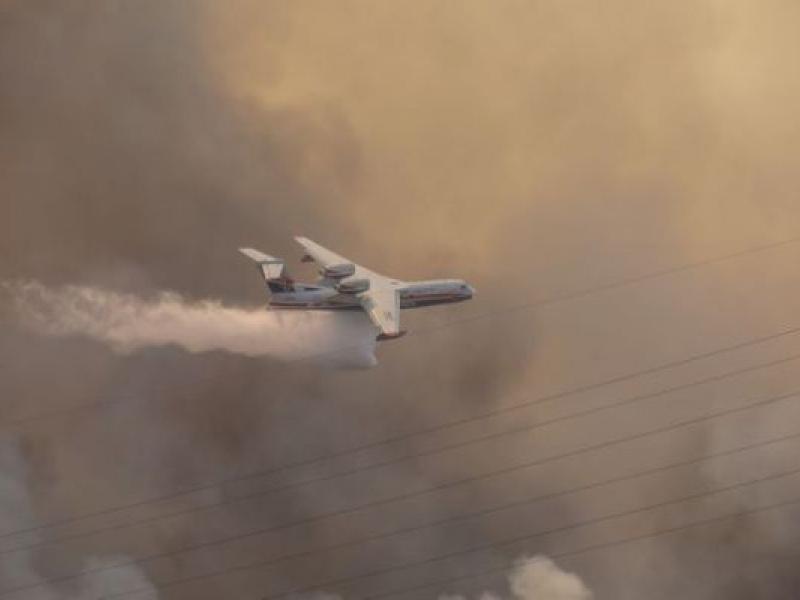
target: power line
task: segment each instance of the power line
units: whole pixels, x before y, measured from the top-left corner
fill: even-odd
[[[800,467],[778,473],[717,488],[710,491],[688,495],[680,498],[651,504],[637,509],[622,511],[564,526],[557,527],[496,542],[482,544],[441,555],[379,569],[362,574],[329,580],[315,585],[291,590],[264,597],[263,600],[274,600],[308,592],[321,591],[321,586],[335,586],[385,574],[412,567],[416,567],[480,551],[502,548],[541,537],[632,515],[683,502],[704,498],[756,484],[779,480],[800,473]],[[235,572],[251,570],[264,566],[264,560],[258,562],[176,580],[155,587],[159,591],[193,581],[226,575]],[[126,596],[153,588],[140,588],[107,596],[107,600]],[[410,590],[399,590],[384,595],[394,595]],[[653,537],[655,533],[639,538]],[[370,597],[379,599],[383,595]],[[798,503],[800,499],[791,502]]]
[[[521,310],[526,307],[539,306],[550,303],[570,299],[613,288],[631,284],[640,281],[697,267],[703,264],[708,264],[755,252],[757,252],[798,241],[799,240],[790,240],[739,252],[735,254],[708,260],[667,270],[661,272],[610,284],[584,291],[549,299],[548,300],[511,307],[504,312],[511,312]],[[620,381],[635,376],[667,368],[666,365],[661,367],[657,367],[631,375],[615,379],[608,382],[586,386],[582,389],[572,390],[554,395],[552,398],[543,398],[535,401],[543,401],[564,395],[574,393],[602,385],[606,385],[614,381]],[[373,447],[401,439],[405,439],[412,436],[420,435],[427,433],[427,429],[422,431],[414,432],[386,440],[371,443],[369,446],[363,446],[360,448],[340,452],[339,456],[356,452],[367,447]],[[491,313],[487,313],[447,323],[435,329],[440,329],[451,326],[458,323],[485,318],[501,314],[499,310]],[[180,494],[190,493],[199,489],[207,489],[222,484],[249,478],[256,477],[265,473],[259,474],[252,474],[239,478],[232,479],[200,488],[195,488],[192,490],[180,492]],[[718,353],[732,350],[738,347],[743,347],[751,345],[759,342],[747,342],[739,345],[705,354],[707,357]],[[324,457],[305,460],[297,464],[307,464],[336,457],[338,455],[335,454]],[[798,328],[790,331],[771,336],[766,336],[757,341],[764,341],[797,332]],[[434,430],[455,426],[463,422],[449,423],[428,429]],[[505,412],[509,410],[516,410],[524,406],[529,406],[532,402],[526,402],[525,404],[504,409],[497,412]],[[704,355],[682,360],[672,364],[669,366],[676,366],[679,364],[688,362],[695,360]],[[29,529],[5,533],[0,537],[4,537],[26,531],[30,531],[33,529]],[[291,468],[297,465],[288,465],[271,470],[273,472]],[[318,480],[312,480],[297,483],[286,487],[295,487],[295,485],[304,485]],[[476,417],[472,417],[464,422],[474,421],[491,415],[483,415]],[[52,526],[51,524],[46,524],[35,527],[37,529]],[[400,460],[405,460],[416,456],[417,455],[400,458]],[[148,503],[166,498],[163,497],[156,500],[143,501]],[[435,452],[440,452],[450,448],[450,447],[439,449]],[[334,476],[338,477],[349,474],[348,472]],[[270,493],[284,488],[277,488],[266,493]],[[112,510],[122,510],[119,507],[115,509],[107,509],[108,513]],[[366,468],[374,468],[381,465],[371,465]],[[174,514],[172,515],[166,515],[159,518],[165,518],[169,516],[178,516]],[[570,418],[584,414],[580,413],[576,415],[570,415]],[[470,442],[484,441],[481,439],[477,440],[473,440]],[[513,432],[502,432],[505,434],[517,433]],[[424,330],[419,333],[425,333],[430,330]],[[603,409],[612,408],[613,406],[600,408]],[[94,516],[100,513],[94,513],[88,516]],[[56,524],[65,524],[64,520]],[[763,365],[755,368],[762,368],[767,365]],[[131,526],[137,523],[124,525]],[[71,521],[81,517],[70,519]],[[543,423],[539,425],[544,425],[549,423]],[[240,498],[239,500],[243,500],[247,498]],[[203,507],[203,509],[208,508],[214,507]],[[786,362],[784,360],[778,362]],[[704,382],[696,382],[698,384]]]
[[[426,495],[434,491],[483,480],[516,471],[553,462],[557,460],[594,452],[609,447],[671,431],[706,421],[770,405],[797,396],[800,390],[796,390],[790,393],[766,398],[745,406],[727,409],[703,416],[690,419],[620,438],[592,445],[550,457],[534,460],[527,463],[490,472],[439,485],[435,487],[398,496],[316,516],[281,525],[262,528],[216,540],[188,546],[181,549],[153,554],[93,570],[97,572],[125,566],[137,565],[147,561],[178,555],[182,553],[217,546],[233,541],[273,532],[338,516],[355,513],[366,508],[371,508],[398,501]],[[14,590],[7,590],[0,593],[2,597]],[[84,573],[75,573],[78,577]]]
[[[126,505],[111,507],[31,526],[0,534],[0,540],[10,536],[28,533],[122,510],[132,509],[144,505],[172,499],[181,496],[248,479],[272,474],[289,469],[296,468],[362,451],[471,422],[534,404],[594,389],[636,377],[649,374],[719,354],[800,332],[800,328],[793,328],[780,333],[766,336],[634,373],[550,395],[534,401],[508,407],[457,421],[442,424],[372,442],[350,449],[342,450],[322,456],[306,459],[256,472],[207,484],[180,489],[160,496],[143,499]],[[556,295],[546,299],[520,304],[496,311],[490,311],[411,333],[417,335],[434,332],[456,325],[484,319],[489,317],[574,299],[678,273],[782,247],[800,242],[800,236],[785,240],[761,245],[727,254],[661,270],[640,276],[624,279],[583,290]],[[120,403],[129,400],[107,399],[102,401],[62,409],[6,422],[5,427],[19,426],[51,416],[68,415],[77,411]],[[297,362],[352,348],[348,347],[299,358],[288,362]]]
[[[777,333],[759,337],[646,369],[543,396],[454,421],[443,423],[321,456],[298,461],[278,467],[221,480],[214,483],[184,489],[120,506],[116,506],[11,531],[0,534],[0,539],[73,523],[86,519],[169,500],[221,486],[276,474],[288,470],[312,465],[323,461],[336,459],[363,451],[464,425],[577,394],[591,391],[614,384],[663,371],[796,334],[800,332],[800,327],[793,327]],[[458,446],[450,445],[426,452],[421,452],[327,476],[304,480],[283,486],[274,487],[264,492],[206,505],[188,511],[209,509],[235,502],[304,485],[325,481],[388,465],[453,449]],[[732,376],[752,370],[765,368],[800,358],[799,354],[745,369],[726,373],[723,377]],[[120,528],[184,514],[187,510],[113,527]],[[567,416],[559,419],[573,418],[614,407],[619,405],[608,405]],[[0,551],[0,555],[47,545],[45,543]],[[509,433],[501,432],[460,443],[466,445]],[[656,392],[657,395],[679,390],[685,386],[680,386]],[[716,377],[687,384],[689,386],[712,382]],[[536,423],[533,428],[551,424],[554,420]],[[101,529],[77,536],[82,537],[108,530]],[[631,401],[643,400],[647,397],[635,396]],[[77,537],[73,536],[56,541],[66,541]]]
[[[592,525],[671,505],[707,497],[753,485],[781,479],[800,473],[800,467],[763,477],[725,486],[706,492],[689,495],[678,499],[660,502],[632,510],[622,511],[601,517],[586,520],[576,523],[520,536],[498,542],[486,543],[450,553],[377,570],[359,575],[325,582],[309,587],[297,589],[266,597],[262,600],[273,600],[296,594],[319,590],[319,586],[338,585],[384,574],[407,568],[420,566],[480,551],[502,548],[541,537]],[[374,599],[405,592],[409,590],[400,590],[368,597]],[[654,537],[654,533],[637,537],[643,539]],[[800,502],[800,499],[794,499],[792,503]],[[715,517],[715,521],[722,517]],[[122,596],[120,594],[110,598]],[[684,528],[689,526],[680,526]]]
[[[436,454],[488,440],[530,431],[559,422],[566,421],[626,405],[631,405],[644,400],[709,383],[724,380],[731,377],[791,362],[800,358],[800,353],[791,356],[744,368],[737,369],[726,373],[651,393],[631,397],[613,404],[601,406],[502,432],[492,433],[432,450],[420,452],[335,474],[293,483],[242,496],[229,500],[222,500],[209,504],[128,523],[98,529],[54,540],[0,551],[0,556],[59,544],[103,532],[118,530],[151,523],[174,517],[210,510],[221,506],[241,503],[254,498],[315,483],[325,482],[349,475],[377,469],[408,460]],[[411,494],[413,496],[431,493],[454,484],[440,484]],[[382,501],[382,503],[409,496],[408,494]],[[508,468],[508,472],[518,470],[519,466]],[[541,461],[534,461],[530,466]]]
[[[623,476],[593,482],[575,487],[494,506],[465,514],[407,527],[362,538],[276,557],[260,564],[262,567],[307,557],[317,554],[362,545],[367,543],[468,520],[511,509],[568,496],[574,494],[634,480],[648,476],[739,454],[757,449],[775,445],[800,438],[800,431],[730,449],[707,454],[699,457],[667,464]],[[0,596],[54,584],[58,584],[108,570],[137,564],[162,557],[157,555],[141,558],[128,562],[89,569],[65,576],[50,579],[34,584],[0,590]],[[214,543],[224,543],[218,540]],[[199,549],[193,546],[192,550]]]
[[[738,511],[730,514],[713,517],[685,525],[671,527],[652,533],[592,545],[584,548],[552,554],[551,559],[559,559],[645,540],[679,532],[702,526],[789,507],[800,505],[800,498],[774,503],[757,508]],[[400,594],[419,591],[430,587],[507,571],[507,567],[489,569],[463,576],[449,578],[430,583],[376,595],[367,596],[362,600],[376,600]],[[528,559],[517,564],[531,564],[536,559]],[[261,600],[269,600],[282,596],[269,596]],[[108,598],[120,597],[116,595]],[[793,474],[789,472],[786,476]],[[800,471],[800,468],[793,471]]]

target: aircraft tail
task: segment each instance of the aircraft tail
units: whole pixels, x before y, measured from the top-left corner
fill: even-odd
[[[257,250],[250,248],[240,248],[239,251],[252,260],[256,262],[260,270],[270,292],[274,293],[292,291],[294,288],[294,283],[287,271],[283,260],[263,253]]]

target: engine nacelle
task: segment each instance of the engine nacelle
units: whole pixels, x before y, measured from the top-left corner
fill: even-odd
[[[355,272],[355,265],[351,263],[343,263],[341,264],[330,265],[321,269],[321,275],[326,278],[333,279],[340,279],[352,276]]]
[[[337,291],[342,294],[356,294],[366,292],[370,287],[370,281],[367,279],[350,279],[341,281],[336,287]]]

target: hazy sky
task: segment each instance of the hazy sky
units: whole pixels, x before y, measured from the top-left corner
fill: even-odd
[[[51,337],[30,332],[5,300],[0,318],[0,533],[87,514],[457,420],[800,326],[797,243],[528,310],[504,313],[506,307],[537,302],[790,238],[800,233],[800,70],[800,4],[786,0],[669,2],[605,1],[218,2],[5,0],[0,9],[0,280],[34,280],[51,289],[74,284],[150,299],[165,291],[248,309],[265,303],[262,281],[235,249],[246,244],[286,258],[297,276],[311,276],[291,238],[302,233],[373,269],[403,278],[465,277],[479,289],[472,303],[403,314],[404,324],[417,334],[378,348],[379,365],[370,370],[332,370],[219,351],[190,353],[172,345],[124,354],[81,336]],[[535,495],[616,477],[790,434],[800,412],[792,399],[596,452],[360,512],[182,554],[189,547],[512,466],[791,392],[797,385],[795,363],[789,362],[526,432],[183,516],[87,535],[61,545],[44,542],[176,510],[156,504],[0,539],[0,548],[37,547],[0,557],[0,592],[151,555],[171,554],[83,580],[69,580],[9,595],[12,599],[98,598],[110,591],[145,590],[128,598],[254,599],[695,494],[793,468],[796,440],[405,536],[168,587],[172,581],[451,517]],[[601,600],[797,598],[798,511],[789,508],[557,560]],[[547,555],[800,496],[797,476],[591,527],[322,590],[349,599],[493,567],[497,576],[432,587],[407,596],[514,594],[526,600],[563,600],[534,586],[513,592],[515,558]],[[800,339],[790,336],[626,382],[560,398],[506,416],[374,448],[362,455],[274,474],[273,484],[335,472],[597,407],[800,353]],[[260,479],[175,500],[180,509],[226,500],[268,484]],[[433,331],[434,326],[480,314],[493,316]]]

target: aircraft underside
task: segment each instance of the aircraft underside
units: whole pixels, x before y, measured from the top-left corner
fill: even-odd
[[[333,310],[362,310],[363,308],[359,302],[355,301],[350,302],[329,300],[323,301],[281,300],[280,298],[273,296],[269,303],[270,308],[277,309]],[[468,299],[463,297],[455,297],[451,295],[446,296],[423,298],[401,298],[400,303],[400,309],[410,309],[464,301]]]

